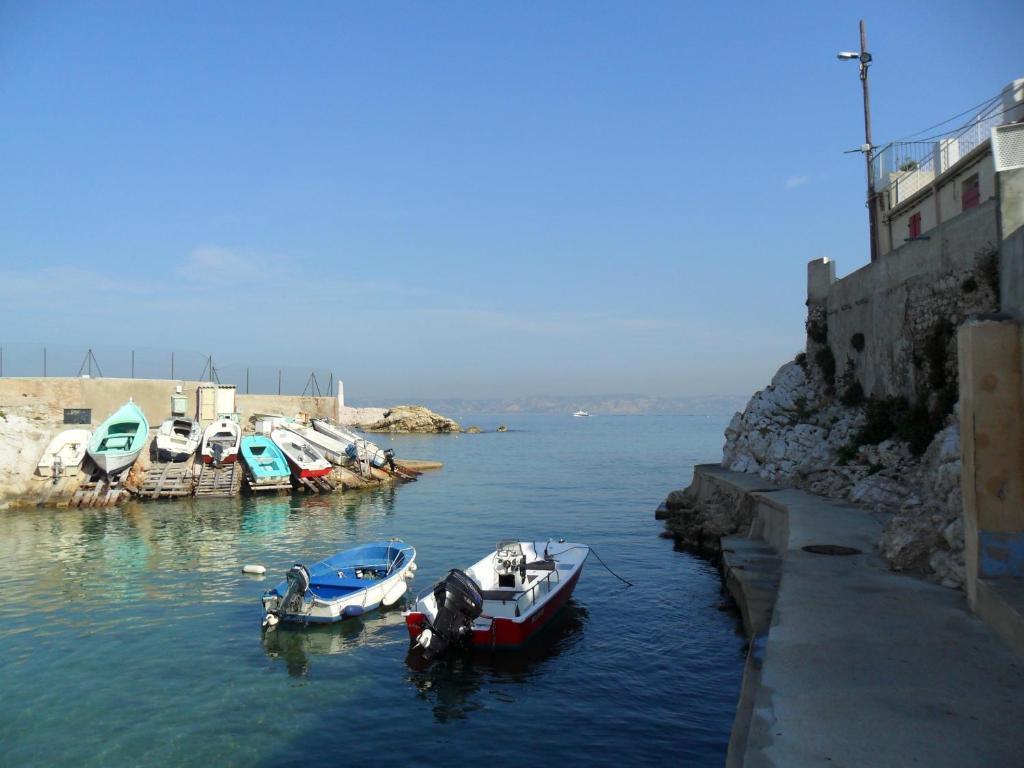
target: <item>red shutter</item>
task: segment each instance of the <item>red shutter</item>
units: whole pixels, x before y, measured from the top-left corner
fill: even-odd
[[[909,229],[909,239],[914,239],[919,237],[921,233],[921,213],[917,212],[910,217],[908,225]]]
[[[978,177],[975,175],[963,183],[962,194],[962,212],[972,208],[977,207],[980,203],[980,187]]]

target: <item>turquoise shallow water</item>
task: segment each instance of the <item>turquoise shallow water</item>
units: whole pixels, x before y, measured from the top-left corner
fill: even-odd
[[[25,510],[0,513],[0,563],[6,588],[0,595],[0,763],[13,765],[334,765],[451,765],[479,759],[499,765],[722,764],[742,674],[744,643],[732,612],[719,610],[724,599],[715,567],[660,540],[653,510],[669,489],[687,484],[693,464],[719,458],[724,418],[509,416],[474,419],[485,428],[508,422],[510,433],[398,438],[388,443],[402,456],[442,459],[446,468],[396,490],[317,497],[286,497],[135,504],[111,510]],[[522,655],[462,655],[420,670],[406,663],[407,635],[398,609],[329,627],[261,633],[259,596],[296,560],[311,562],[357,542],[398,535],[418,548],[417,592],[449,569],[474,563],[502,537],[563,537],[591,544],[613,568],[636,584],[627,589],[590,558],[572,601],[548,632]],[[240,574],[242,563],[266,564],[265,580]]]

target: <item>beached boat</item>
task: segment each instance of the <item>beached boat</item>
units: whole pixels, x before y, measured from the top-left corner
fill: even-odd
[[[346,455],[351,459],[361,462],[369,461],[372,466],[380,468],[385,466],[388,456],[388,452],[355,432],[325,419],[312,419],[313,429],[345,445]]]
[[[298,563],[289,570],[284,581],[262,595],[262,601],[265,612],[264,626],[274,626],[278,621],[308,623],[327,623],[361,615],[382,605],[391,606],[404,595],[416,569],[414,548],[398,540],[372,542],[339,553],[308,568]]]
[[[277,485],[289,481],[291,474],[291,469],[285,456],[278,446],[268,437],[263,435],[247,435],[242,438],[240,450],[242,458],[248,470],[251,482],[255,485]]]
[[[48,477],[56,477],[60,476],[69,469],[76,469],[80,466],[85,455],[91,434],[88,429],[69,429],[58,433],[49,443],[43,453],[37,465],[37,474]]]
[[[157,457],[159,461],[178,462],[185,461],[195,453],[198,448],[203,433],[198,422],[190,419],[178,417],[173,417],[164,421],[158,430],[155,440]]]
[[[494,551],[465,571],[453,570],[417,601],[413,609],[405,615],[411,641],[429,657],[435,657],[452,645],[468,645],[479,648],[498,649],[513,649],[526,643],[542,630],[571,596],[590,550],[588,545],[549,541],[507,541],[499,543]]]
[[[580,410],[574,411],[573,416],[576,417],[588,417],[591,415],[585,410]]]
[[[231,419],[221,418],[208,425],[203,432],[201,454],[203,462],[208,464],[221,465],[237,461],[241,437],[241,427]]]
[[[329,474],[332,470],[332,465],[311,444],[298,434],[288,429],[279,428],[272,431],[271,438],[284,454],[292,468],[293,473],[298,477],[304,478],[319,477]]]
[[[130,400],[104,421],[96,430],[89,441],[87,453],[99,469],[112,476],[131,466],[145,446],[149,436],[149,425],[143,412]]]
[[[293,432],[308,442],[330,462],[336,465],[347,464],[350,460],[347,451],[349,445],[333,438],[312,428],[295,423],[283,424],[281,428]]]

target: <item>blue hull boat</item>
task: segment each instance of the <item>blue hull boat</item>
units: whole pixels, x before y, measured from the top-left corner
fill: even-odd
[[[284,581],[261,596],[265,613],[264,626],[274,626],[280,621],[299,623],[329,623],[360,615],[379,607],[393,605],[404,595],[416,569],[414,548],[399,540],[368,543],[336,554],[308,568],[298,563],[289,570]]]
[[[268,485],[277,486],[290,481],[291,469],[285,456],[278,446],[268,437],[260,435],[242,437],[240,448],[241,455],[249,474],[251,484],[255,487],[262,485]]]

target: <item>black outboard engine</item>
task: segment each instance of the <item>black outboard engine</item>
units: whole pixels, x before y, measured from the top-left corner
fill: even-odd
[[[438,608],[432,627],[423,630],[417,640],[427,656],[431,658],[443,653],[449,645],[463,641],[470,632],[474,620],[482,614],[483,600],[477,584],[461,570],[454,569],[441,581],[434,588],[435,601]]]
[[[278,614],[296,613],[301,609],[303,598],[310,585],[310,576],[308,570],[301,564],[296,564],[285,574],[288,586],[285,594],[281,599],[278,610]]]

